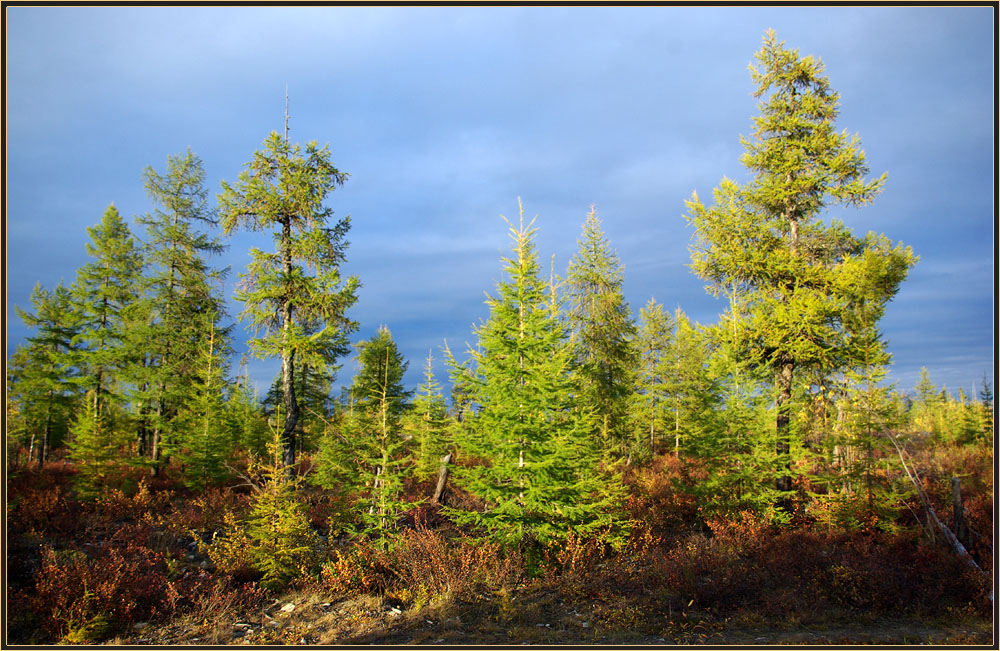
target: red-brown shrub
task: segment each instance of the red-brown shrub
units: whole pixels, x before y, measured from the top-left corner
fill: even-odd
[[[103,620],[111,630],[138,621],[152,618],[168,609],[168,584],[165,557],[129,540],[124,546],[108,545],[88,557],[78,550],[58,552],[48,547],[44,549],[33,593],[27,596],[39,633],[58,639],[97,620]]]

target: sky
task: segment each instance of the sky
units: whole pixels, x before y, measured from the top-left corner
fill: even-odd
[[[635,314],[651,297],[703,324],[715,323],[725,307],[689,269],[693,231],[683,216],[693,191],[708,200],[723,177],[745,181],[740,135],[749,136],[758,110],[748,69],[768,27],[789,47],[822,58],[832,87],[842,96],[838,127],[860,137],[873,177],[888,171],[886,188],[871,207],[830,210],[859,236],[873,230],[912,247],[921,259],[888,307],[880,326],[894,360],[888,380],[911,392],[924,366],[936,385],[977,391],[994,367],[994,7],[15,7],[5,7],[5,344],[8,357],[29,333],[12,308],[29,306],[32,287],[70,283],[86,261],[87,232],[112,201],[141,237],[133,218],[153,210],[141,183],[144,168],[165,169],[167,157],[190,149],[203,160],[211,197],[235,179],[271,131],[281,131],[288,87],[291,141],[328,143],[336,166],[351,176],[326,202],[337,216],[352,216],[345,274],[357,274],[363,286],[349,316],[361,324],[351,341],[365,340],[386,324],[410,366],[405,381],[414,389],[430,351],[439,381],[448,382],[440,348],[445,340],[459,357],[474,340],[471,328],[489,315],[484,299],[501,278],[501,257],[510,250],[505,217],[517,220],[519,197],[528,219],[537,216],[537,249],[544,268],[554,254],[557,273],[564,275],[592,204],[625,269],[625,294]],[[230,248],[210,264],[231,269],[227,295],[249,262],[249,248],[271,246],[269,235],[239,233],[225,239]],[[251,378],[264,390],[281,366],[275,359],[250,361]],[[237,351],[244,351],[247,332],[237,319],[241,306],[229,299]],[[334,386],[350,383],[356,362],[347,358]]]

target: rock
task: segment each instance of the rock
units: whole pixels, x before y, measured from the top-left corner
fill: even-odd
[[[280,610],[283,612],[289,613],[295,610],[295,604],[291,602],[290,602],[283,605]]]
[[[147,627],[149,623],[145,622],[138,622],[133,625],[133,629],[137,631],[141,630]]]

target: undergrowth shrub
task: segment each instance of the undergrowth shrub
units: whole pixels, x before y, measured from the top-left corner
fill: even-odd
[[[79,550],[56,551],[49,547],[44,547],[33,593],[26,594],[38,633],[49,639],[62,639],[70,643],[99,642],[103,637],[132,623],[152,618],[169,610],[167,564],[164,556],[143,546],[141,539],[110,543],[97,550],[89,557]]]
[[[254,543],[234,513],[228,512],[223,515],[223,520],[218,530],[213,531],[208,542],[203,541],[193,532],[200,552],[206,555],[217,572],[239,581],[247,581],[259,578],[261,574],[255,565],[253,553]]]
[[[385,563],[384,554],[367,545],[356,543],[345,551],[335,550],[333,559],[322,566],[320,573],[320,583],[323,589],[335,595],[353,596],[367,594],[379,594],[385,591],[390,582],[391,573]]]
[[[429,529],[405,530],[399,537],[396,545],[386,553],[386,568],[403,587],[412,590],[424,590],[433,594],[469,598],[485,593],[491,593],[518,582],[523,578],[524,570],[523,561],[518,554],[507,549],[499,543],[462,537],[447,539],[439,532]]]
[[[68,489],[59,485],[43,487],[25,487],[10,497],[7,507],[8,533],[12,535],[22,534],[43,537],[52,537],[60,539],[72,537],[81,529],[81,508]]]
[[[332,593],[345,595],[382,594],[407,602],[415,602],[419,605],[435,598],[456,598],[474,600],[518,583],[524,579],[524,562],[520,555],[498,543],[473,539],[463,536],[449,538],[438,531],[420,527],[413,530],[404,530],[388,550],[381,550],[363,543],[356,543],[346,552],[336,551],[334,559],[324,565],[321,571],[321,586]]]

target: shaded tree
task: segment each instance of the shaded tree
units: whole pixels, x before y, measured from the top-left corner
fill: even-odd
[[[70,292],[60,284],[50,292],[37,283],[30,297],[34,311],[28,312],[15,305],[15,310],[25,325],[35,330],[35,334],[28,337],[9,369],[10,387],[7,399],[18,402],[18,412],[29,452],[28,459],[37,458],[40,469],[43,465],[50,447],[57,447],[65,440],[72,417],[78,393],[75,381],[77,373],[74,361],[73,339],[79,332],[78,320],[73,308]]]
[[[633,343],[636,333],[636,327],[623,291],[624,273],[618,257],[612,250],[601,228],[596,209],[592,206],[584,224],[577,252],[570,262],[566,281],[569,321],[580,382],[580,400],[594,409],[597,434],[606,450],[615,452],[620,457],[628,457],[627,402],[633,388],[633,371],[637,362]]]

